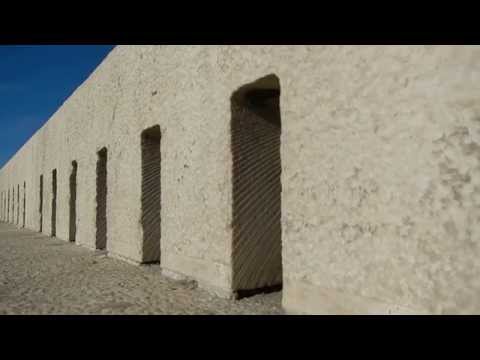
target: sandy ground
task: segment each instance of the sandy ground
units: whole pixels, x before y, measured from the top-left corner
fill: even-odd
[[[2,223],[0,227],[0,314],[193,314],[209,315],[218,314],[282,314],[281,305],[281,292],[256,296],[237,301],[221,299],[212,295],[190,283],[172,281],[161,276],[159,265],[143,266],[135,266],[60,240],[44,236],[30,231],[20,230]]]

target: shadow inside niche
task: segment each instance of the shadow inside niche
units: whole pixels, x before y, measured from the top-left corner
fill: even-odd
[[[272,74],[240,87],[231,97],[231,153],[233,161],[232,172],[232,228],[233,232],[232,251],[232,286],[237,298],[247,297],[262,293],[267,293],[280,290],[283,278],[282,272],[281,205],[281,174],[282,170],[280,153],[281,137],[280,85],[278,77]]]
[[[235,293],[235,299],[238,300],[251,297],[258,295],[266,295],[271,293],[278,292],[282,291],[284,285],[280,284],[276,284],[278,285],[269,286],[261,288],[256,289],[244,290],[237,290]]]

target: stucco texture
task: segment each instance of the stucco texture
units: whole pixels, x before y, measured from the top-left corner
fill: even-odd
[[[78,161],[76,243],[95,249],[96,168],[98,150],[107,147],[107,252],[112,256],[137,263],[142,261],[142,165],[141,132],[158,124],[161,131],[161,214],[160,265],[166,274],[195,278],[201,286],[227,297],[232,293],[232,203],[231,95],[241,87],[273,73],[280,81],[281,138],[281,201],[283,305],[289,313],[429,313],[438,314],[480,313],[480,250],[478,244],[480,237],[480,104],[476,99],[480,91],[480,48],[473,46],[118,46],[21,150],[0,171],[0,191],[7,191],[26,182],[26,228],[39,231],[39,179],[44,175],[43,234],[51,233],[52,169],[57,169],[56,237],[69,239],[69,180],[73,160]]]

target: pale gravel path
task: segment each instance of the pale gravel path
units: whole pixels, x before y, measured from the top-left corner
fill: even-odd
[[[161,276],[159,266],[134,266],[121,261],[105,257],[84,248],[57,239],[53,239],[30,231],[19,230],[12,226],[1,223],[0,228],[0,314],[59,314],[63,315],[78,314],[199,314],[203,315],[216,314],[281,314],[281,293],[261,295],[238,301],[221,299],[188,284],[172,281]]]

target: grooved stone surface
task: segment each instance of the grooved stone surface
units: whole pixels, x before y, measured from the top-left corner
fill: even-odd
[[[77,178],[77,171],[78,167],[77,163],[73,160],[72,167],[70,177],[70,183],[69,190],[70,188],[69,207],[69,238],[68,236],[69,241],[76,241],[76,222],[77,218],[76,213],[76,200]]]
[[[160,192],[161,159],[160,148],[160,140],[161,136],[159,126],[142,133],[142,223],[143,237],[142,262],[156,262],[160,261],[160,246],[161,236],[160,207],[161,203]]]
[[[108,153],[106,149],[102,149],[98,154],[96,180],[96,249],[105,250],[107,246],[107,239],[108,235],[107,230],[107,191],[108,187],[107,170]]]
[[[266,91],[254,87],[244,94],[235,94],[232,99],[232,114],[233,202],[233,248],[232,255],[233,289],[238,290],[248,290],[274,286],[282,283],[281,234],[281,174],[280,141],[281,131],[278,80],[277,87]]]
[[[177,282],[161,277],[159,266],[155,265],[138,267],[121,261],[108,258],[70,243],[40,235],[31,231],[17,230],[11,225],[0,224],[0,314],[166,314],[189,314],[193,315],[224,314],[281,314],[280,300],[281,294],[260,295],[239,301],[233,301],[220,299],[198,288],[192,283]]]

